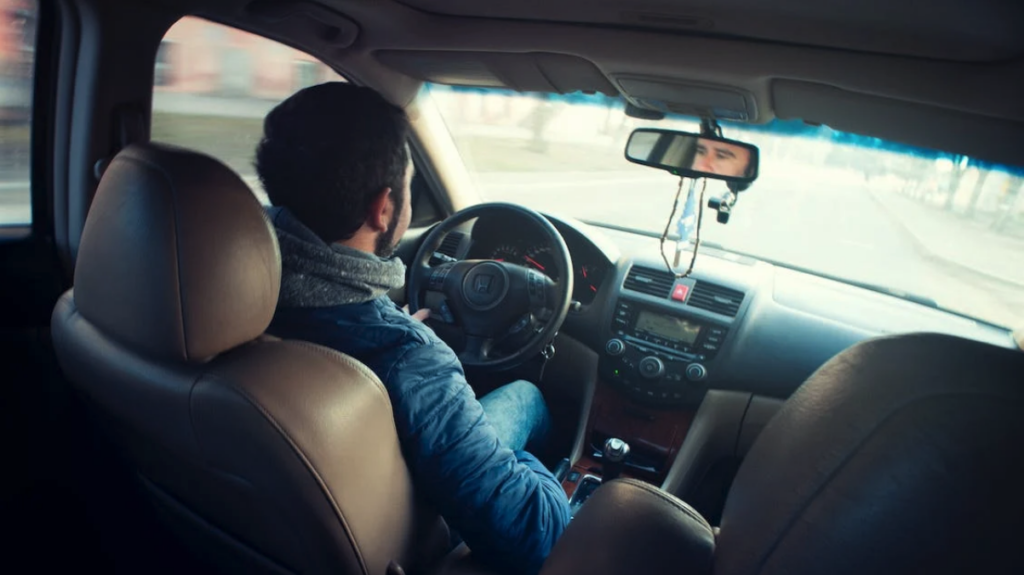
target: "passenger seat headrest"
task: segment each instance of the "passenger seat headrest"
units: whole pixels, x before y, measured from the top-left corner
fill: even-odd
[[[75,270],[74,301],[82,316],[114,339],[145,354],[169,360],[202,361],[260,336],[270,324],[278,298],[281,268],[278,242],[263,210],[248,187],[231,169],[211,157],[176,147],[151,143],[130,145],[118,154],[105,171],[88,215],[82,236]]]

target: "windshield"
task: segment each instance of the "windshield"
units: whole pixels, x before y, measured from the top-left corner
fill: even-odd
[[[1024,171],[983,163],[967,157],[924,150],[796,122],[775,121],[765,126],[723,125],[724,137],[750,142],[761,148],[759,180],[741,194],[727,225],[716,223],[714,211],[705,207],[701,237],[703,242],[779,264],[860,284],[867,284],[1006,327],[1024,327]],[[541,211],[571,216],[592,223],[657,235],[664,231],[679,179],[665,172],[626,162],[622,151],[632,130],[640,126],[699,131],[696,119],[674,116],[658,122],[626,117],[622,99],[577,94],[563,96],[429,85],[425,90],[438,108],[484,200],[517,202]],[[706,198],[721,196],[726,190],[724,182],[707,181]]]

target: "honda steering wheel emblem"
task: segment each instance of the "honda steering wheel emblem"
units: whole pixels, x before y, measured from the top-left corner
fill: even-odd
[[[480,274],[475,278],[474,289],[475,292],[481,294],[490,294],[492,282],[493,280],[493,276],[489,274]]]

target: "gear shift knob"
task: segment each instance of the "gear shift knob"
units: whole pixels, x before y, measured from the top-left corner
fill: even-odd
[[[629,444],[621,439],[615,438],[610,438],[605,442],[603,450],[603,472],[602,481],[607,482],[616,479],[622,472],[630,450]]]

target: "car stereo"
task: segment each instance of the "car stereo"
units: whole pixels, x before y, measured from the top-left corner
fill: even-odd
[[[682,315],[670,313],[621,298],[616,305],[611,325],[612,338],[607,341],[599,369],[604,377],[634,399],[659,404],[678,404],[699,402],[706,390],[707,369],[705,364],[713,359],[719,350],[727,334],[727,328]]]

